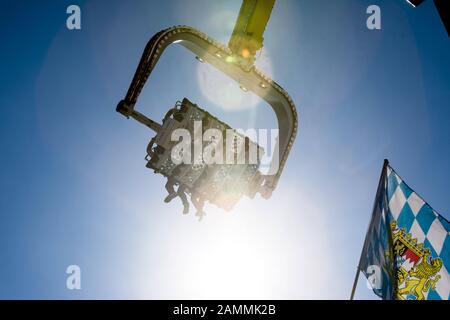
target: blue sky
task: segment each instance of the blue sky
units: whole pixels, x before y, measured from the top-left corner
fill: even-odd
[[[180,202],[164,203],[164,179],[145,168],[144,154],[152,132],[115,112],[116,103],[124,97],[146,42],[154,33],[169,26],[183,24],[193,26],[221,41],[228,42],[241,1],[77,1],[82,11],[82,30],[70,31],[65,28],[66,9],[73,1],[1,1],[0,32],[3,43],[0,53],[1,156],[0,165],[0,298],[205,298],[348,299],[371,211],[383,159],[387,157],[400,175],[439,212],[449,219],[449,160],[450,41],[430,0],[415,10],[403,1],[313,0],[276,2],[265,36],[265,45],[257,64],[290,93],[298,108],[300,123],[297,139],[276,192],[271,199],[243,199],[230,214],[208,205],[206,219],[200,223],[192,215],[182,216]],[[202,82],[222,83],[223,78],[198,63],[186,49],[176,46],[168,50],[144,89],[137,108],[158,121],[177,100],[187,97],[234,127],[274,127],[275,117],[263,103],[245,106],[245,93],[232,89],[233,95],[241,95],[244,102],[237,110],[214,98]],[[72,263],[82,267],[82,290],[67,290],[65,270]],[[373,3],[381,6],[382,30],[371,31],[366,28],[366,8]],[[362,280],[356,298],[374,298]]]

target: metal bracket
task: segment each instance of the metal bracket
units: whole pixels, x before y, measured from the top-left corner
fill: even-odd
[[[243,87],[259,96],[269,104],[276,114],[278,120],[279,134],[277,144],[278,152],[278,164],[273,164],[277,159],[272,159],[272,166],[277,165],[276,173],[272,175],[265,175],[263,187],[261,191],[262,196],[266,198],[270,197],[277,184],[283,170],[297,133],[298,121],[296,108],[292,100],[286,91],[274,81],[253,66],[249,68],[241,64],[238,59],[233,59],[233,53],[229,48],[209,37],[205,34],[191,27],[185,26],[177,26],[160,31],[151,38],[145,48],[138,66],[125,98],[118,105],[116,110],[128,118],[130,116],[156,131],[160,125],[134,110],[135,105],[140,93],[152,71],[166,48],[173,43],[180,44],[202,60],[212,65],[237,82]]]

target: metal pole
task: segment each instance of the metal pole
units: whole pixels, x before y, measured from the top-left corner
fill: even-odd
[[[372,225],[374,218],[375,211],[377,200],[382,189],[382,184],[385,177],[387,167],[389,163],[389,162],[386,158],[384,161],[382,170],[379,181],[376,195],[373,208],[371,219],[367,230],[365,239],[364,243],[357,268],[353,285],[351,293],[350,300],[353,300],[357,285],[361,269],[361,265],[364,251],[365,251],[366,246],[371,225]]]

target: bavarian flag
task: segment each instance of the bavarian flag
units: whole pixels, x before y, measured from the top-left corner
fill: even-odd
[[[449,300],[450,284],[450,239],[449,235],[450,223],[409,187],[385,160],[378,188],[371,220],[364,244],[359,266],[359,270],[364,273],[376,294],[384,299],[409,300]]]

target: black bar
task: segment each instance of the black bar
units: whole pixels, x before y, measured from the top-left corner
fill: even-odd
[[[45,319],[52,316],[62,319],[70,318],[83,319],[97,318],[93,314],[98,313],[98,319],[108,319],[108,316],[113,316],[112,319],[152,319],[162,320],[169,319],[187,319],[191,320],[200,319],[290,319],[305,319],[328,318],[335,319],[343,316],[347,317],[351,315],[362,319],[374,317],[386,318],[390,314],[401,314],[402,319],[416,319],[421,314],[429,316],[430,312],[434,314],[444,314],[448,307],[448,302],[444,301],[384,301],[380,300],[364,301],[347,301],[339,300],[319,301],[289,300],[285,301],[275,300],[232,300],[228,301],[214,300],[201,301],[197,300],[160,300],[146,301],[124,300],[106,301],[102,300],[66,301],[36,301],[29,300],[25,301],[0,301],[0,308],[5,317],[9,314],[15,317],[26,314],[30,314],[32,318],[37,318],[41,315],[45,315]],[[276,311],[270,315],[267,309],[260,308],[252,314],[235,314],[230,313],[224,310],[233,310],[232,306],[244,306],[251,306],[274,305]],[[179,307],[193,308],[198,307],[207,308],[205,314],[175,314]],[[329,288],[323,290],[333,290],[332,283]],[[386,312],[391,307],[392,311]],[[441,307],[442,313],[438,312]]]
[[[405,0],[415,7],[417,7],[418,6],[424,2],[424,0]]]
[[[450,1],[448,0],[434,0],[434,3],[438,11],[442,21],[447,31],[449,38],[450,36]]]

